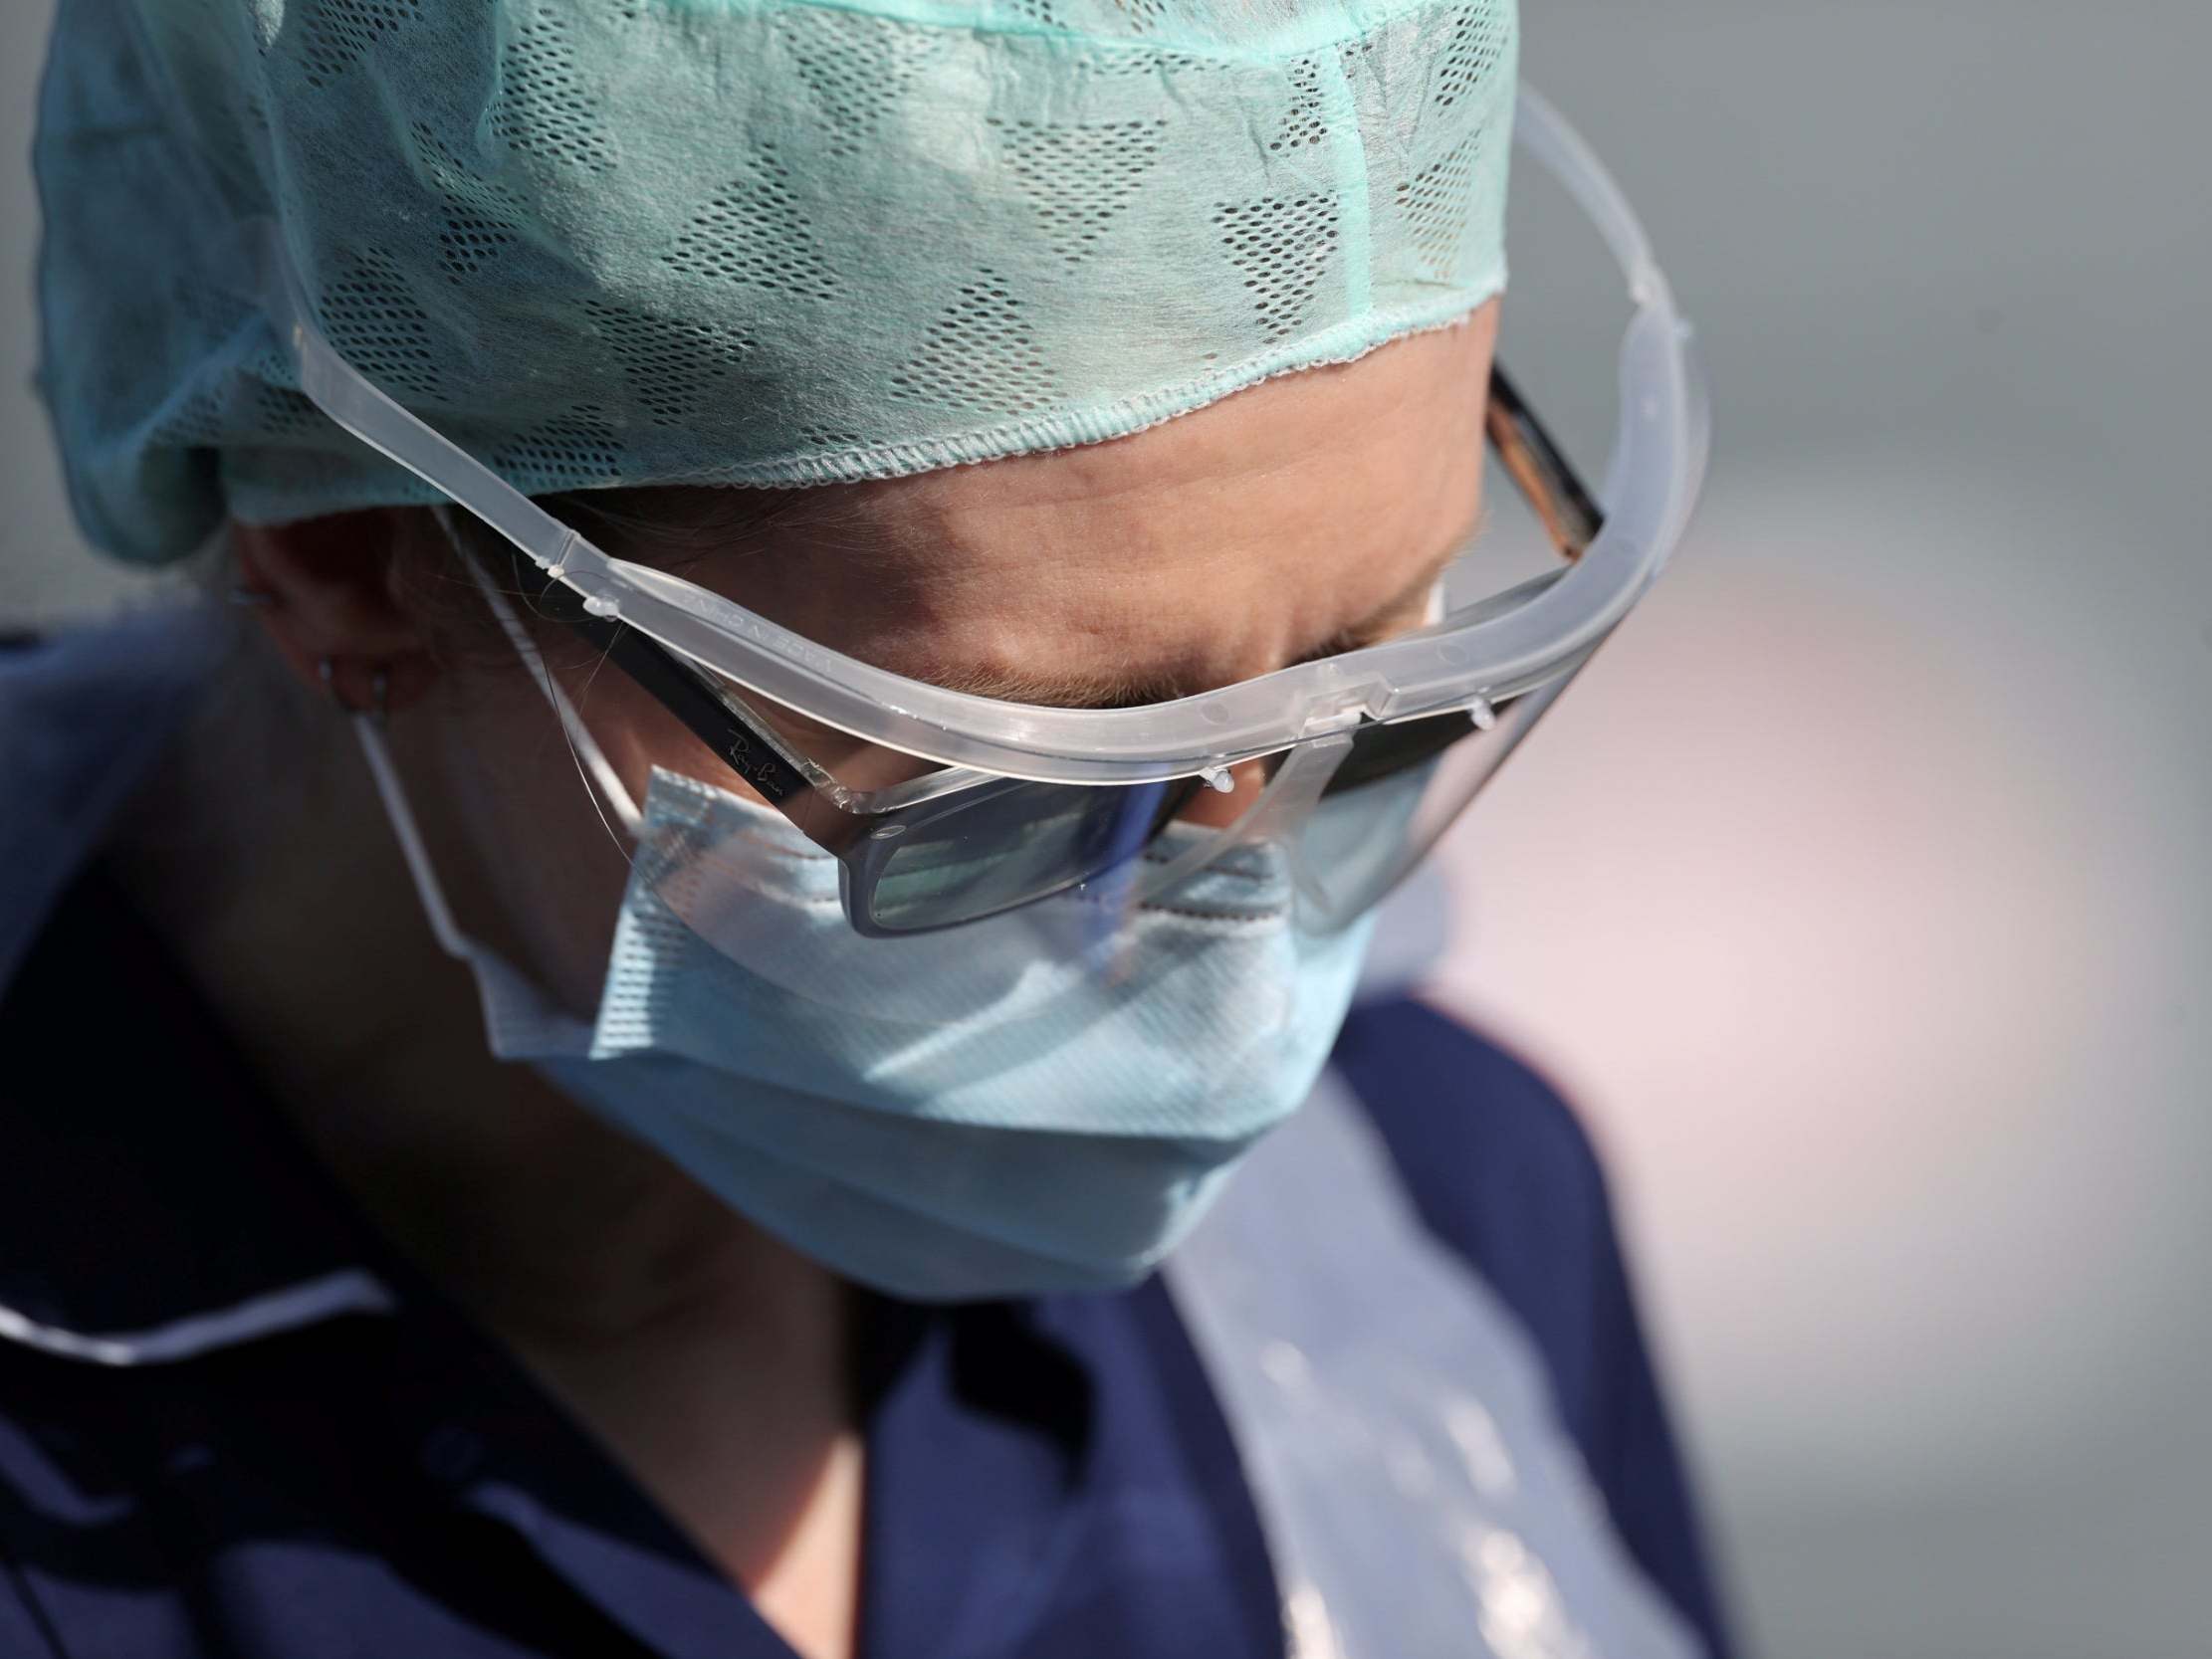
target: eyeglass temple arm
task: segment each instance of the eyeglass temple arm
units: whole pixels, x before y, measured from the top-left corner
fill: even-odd
[[[1492,364],[1485,420],[1486,436],[1513,480],[1539,518],[1561,556],[1570,562],[1577,560],[1601,530],[1605,518],[1592,494],[1499,364]]]
[[[625,623],[590,614],[578,592],[551,578],[527,597],[539,613],[561,623],[598,648],[614,665],[677,716],[686,727],[772,804],[779,805],[812,791],[812,780],[734,700],[723,695],[703,671]]]

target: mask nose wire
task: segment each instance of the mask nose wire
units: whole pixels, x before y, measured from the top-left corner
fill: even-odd
[[[571,701],[551,672],[506,595],[495,586],[458,535],[448,506],[440,503],[431,510],[491,608],[510,643],[526,663],[559,721],[571,754],[609,836],[627,860],[630,853],[620,844],[623,836],[633,845],[641,839],[642,817],[637,804],[580,718]],[[620,836],[606,818],[610,809],[620,826]]]

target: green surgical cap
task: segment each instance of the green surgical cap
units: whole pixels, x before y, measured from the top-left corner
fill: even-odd
[[[229,515],[256,523],[434,499],[429,488],[340,431],[306,400],[271,324],[223,276],[258,223],[272,220],[326,335],[361,373],[528,493],[663,483],[791,486],[895,476],[1131,433],[1283,371],[1353,358],[1391,337],[1460,319],[1503,288],[1502,216],[1518,39],[1513,0],[1367,6],[1322,0],[61,0],[34,154],[44,207],[42,380],[79,518],[95,543],[125,558],[157,562],[190,551]]]

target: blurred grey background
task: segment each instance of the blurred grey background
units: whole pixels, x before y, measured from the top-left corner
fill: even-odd
[[[1715,470],[1682,558],[1447,846],[1461,939],[1438,988],[1567,1086],[1605,1143],[1640,1279],[1747,1635],[1770,1659],[2142,1659],[2212,1655],[2212,1212],[2199,1193],[2212,1164],[2211,881],[2212,591],[2203,409],[2212,378],[2212,208],[2207,198],[2212,11],[2200,1],[1525,0],[1526,68],[1616,167],[1700,330],[1716,397]],[[0,174],[9,277],[0,287],[0,417],[8,515],[0,533],[0,621],[45,621],[111,603],[127,584],[78,549],[27,381],[35,355],[27,280],[36,213],[22,162]],[[1586,456],[1608,436],[1604,270],[1530,195],[1517,214],[1504,354]],[[0,144],[24,155],[47,5],[17,0],[0,15]]]

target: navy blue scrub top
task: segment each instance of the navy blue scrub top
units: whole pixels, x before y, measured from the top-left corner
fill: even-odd
[[[336,1275],[369,1274],[395,1295],[170,1362],[113,1367],[0,1339],[0,1659],[373,1656],[383,1658],[791,1659],[791,1650],[587,1431],[390,1248],[306,1150],[98,861],[76,876],[0,1000],[0,1310],[40,1326],[86,1334],[144,1333]],[[865,1537],[859,1647],[864,1659],[1279,1659],[1284,1645],[1275,1582],[1224,1420],[1161,1280],[1124,1293],[928,1309],[875,1299],[864,1324]],[[1729,1652],[1589,1140],[1555,1094],[1525,1066],[1419,1002],[1399,997],[1355,1010],[1334,1061],[1377,1123],[1424,1221],[1476,1268],[1523,1323],[1628,1552],[1718,1657]]]

